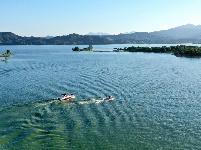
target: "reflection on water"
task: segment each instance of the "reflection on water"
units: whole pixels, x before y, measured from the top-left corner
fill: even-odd
[[[13,46],[11,49],[17,55],[8,59],[8,63],[0,63],[0,121],[0,149],[200,149],[201,134],[200,125],[201,112],[200,93],[200,80],[201,72],[199,68],[201,64],[201,59],[178,58],[168,54],[124,53],[92,53],[88,52],[78,53],[70,51],[73,46]],[[63,92],[72,93],[76,94],[76,99],[70,102],[60,101],[56,99]],[[115,101],[105,101],[101,99],[109,95],[115,95]],[[102,46],[96,48],[102,49]]]

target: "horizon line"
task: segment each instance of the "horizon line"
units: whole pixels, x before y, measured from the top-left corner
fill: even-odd
[[[12,33],[18,36],[25,37],[40,37],[38,38],[42,37],[46,38],[48,37],[52,37],[65,36],[73,34],[82,35],[100,36],[115,35],[126,34],[141,33],[148,33],[157,32],[164,31],[180,27],[185,26],[191,25],[197,27],[197,26],[201,26],[200,24],[196,25],[189,23],[187,23],[187,24],[174,27],[167,29],[152,31],[148,32],[150,31],[133,31],[121,33],[113,34],[108,33],[104,32],[93,32],[91,31],[85,34],[81,34],[73,32],[74,33],[65,34],[61,35],[57,35],[53,36],[54,35],[39,36],[32,36],[34,35],[26,36],[20,35],[15,33],[11,31],[6,31],[0,32],[1,33]],[[104,34],[99,34],[102,33]]]

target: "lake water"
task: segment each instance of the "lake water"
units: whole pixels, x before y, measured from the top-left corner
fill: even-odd
[[[149,149],[201,149],[201,59],[195,58],[183,58],[168,54],[143,53],[87,52],[73,52],[72,49],[75,46],[66,45],[62,46],[0,46],[0,53],[4,53],[9,48],[15,55],[11,57],[5,62],[0,62],[0,149],[45,149],[67,149],[71,150],[80,149],[102,149],[106,150]],[[71,102],[62,102],[55,99],[65,92],[76,94],[76,99]],[[116,47],[126,47],[132,45],[95,45],[94,50],[111,50]],[[112,94],[116,97],[114,101],[101,101],[100,99]]]

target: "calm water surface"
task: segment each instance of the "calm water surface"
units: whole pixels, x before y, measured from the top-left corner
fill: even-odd
[[[140,53],[125,53],[105,52],[101,53],[93,52],[73,52],[71,49],[75,46],[0,46],[0,53],[4,53],[8,48],[16,55],[9,58],[7,62],[0,62],[0,149],[76,149],[121,149],[123,150],[132,149],[201,149],[201,59],[181,58],[168,54]],[[55,99],[65,92],[68,93],[75,93],[76,99],[71,102],[61,102]],[[100,45],[93,48],[97,50],[111,50],[115,47],[125,47],[131,45]],[[111,102],[102,102],[100,99],[109,95],[115,95],[115,100]]]

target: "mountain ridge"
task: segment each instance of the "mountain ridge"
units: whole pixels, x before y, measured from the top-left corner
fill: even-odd
[[[196,26],[192,24],[185,24],[187,25],[182,25],[177,27],[168,29],[169,30],[165,30],[150,32],[153,34],[160,36],[166,37],[170,37],[174,39],[192,38],[196,38],[197,36],[201,35],[201,25],[198,25]]]
[[[111,35],[107,34],[103,35],[80,35],[75,33],[67,35],[60,36],[34,37],[25,37],[19,36],[11,32],[0,32],[0,45],[80,45],[111,44],[145,44],[143,43],[152,44],[163,44],[163,43],[167,44],[188,43],[201,43],[201,25],[186,24],[186,25],[179,26],[174,28],[171,28],[167,30],[156,31],[152,32],[133,32],[121,33],[117,35]],[[103,32],[98,32],[101,33]]]

